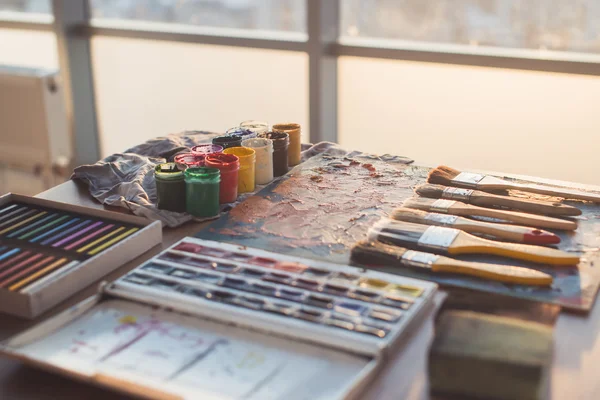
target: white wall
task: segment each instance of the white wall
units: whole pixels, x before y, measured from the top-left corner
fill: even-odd
[[[496,69],[342,57],[339,63],[339,106],[340,124],[339,139],[342,145],[377,153],[394,153],[411,157],[430,164],[445,164],[462,169],[470,168],[502,171],[589,183],[600,184],[600,170],[596,162],[600,149],[600,77],[594,77]]]

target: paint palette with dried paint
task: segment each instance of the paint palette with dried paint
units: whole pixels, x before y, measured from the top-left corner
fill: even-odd
[[[270,331],[286,335],[297,334],[301,340],[308,336],[321,343],[338,346],[342,343],[349,348],[380,348],[398,340],[408,323],[430,302],[436,287],[430,283],[351,267],[297,258],[239,246],[190,238],[185,238],[109,286],[107,292],[139,296],[147,302],[162,306],[189,309],[227,322],[259,329],[268,326]]]

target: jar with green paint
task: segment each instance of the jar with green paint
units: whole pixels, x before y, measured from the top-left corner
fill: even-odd
[[[219,169],[203,167],[186,169],[184,173],[185,177],[186,193],[186,204],[187,212],[196,217],[212,217],[219,214],[219,199],[220,173]]]
[[[156,187],[158,201],[157,205],[159,209],[177,212],[186,212],[186,185],[183,171],[179,170],[175,163],[164,163],[156,166],[154,172]]]

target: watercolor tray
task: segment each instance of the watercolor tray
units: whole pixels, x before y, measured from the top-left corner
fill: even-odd
[[[5,342],[0,349],[4,355],[93,384],[147,398],[164,399],[327,399],[356,398],[394,350],[403,343],[431,305],[437,284],[324,262],[314,261],[228,244],[189,238],[184,239],[116,281],[103,286],[99,294]],[[302,292],[302,298],[290,297],[293,292]],[[275,291],[265,292],[263,287],[274,287]],[[366,326],[378,326],[374,331]]]
[[[8,194],[0,197],[0,312],[27,318],[34,318],[154,246],[162,242],[162,231],[160,223],[129,215],[14,194]]]

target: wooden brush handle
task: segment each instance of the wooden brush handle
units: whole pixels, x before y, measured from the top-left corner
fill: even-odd
[[[452,255],[465,254],[487,254],[500,256],[543,264],[556,265],[577,265],[579,262],[579,256],[555,249],[538,246],[510,243],[498,242],[480,238],[461,232],[448,248],[448,253]]]
[[[524,242],[526,235],[534,235],[537,230],[529,227],[505,224],[499,224],[487,222],[471,220],[464,218],[460,218],[452,227],[471,233],[483,234],[493,236],[497,238],[520,243]],[[544,233],[549,234],[549,232],[541,231]]]
[[[511,188],[527,192],[571,199],[585,200],[595,202],[600,202],[600,194],[598,194],[587,192],[572,190],[565,188],[552,187],[533,184],[516,184]]]
[[[547,202],[535,200],[515,198],[516,197],[494,195],[479,191],[470,196],[470,203],[474,205],[485,207],[504,207],[525,212],[553,216],[574,216],[581,215],[581,211],[577,208],[558,203],[554,204]]]
[[[467,214],[464,213],[460,215],[475,216],[480,216],[503,219],[521,225],[550,229],[571,230],[577,229],[577,223],[573,221],[564,220],[556,218],[547,217],[531,214],[510,211],[490,209],[476,206],[467,207]]]
[[[549,286],[553,281],[553,277],[545,273],[532,269],[514,266],[510,266],[490,264],[474,262],[468,262],[456,260],[446,257],[440,257],[431,266],[433,272],[451,273],[470,276],[488,280],[514,284],[518,284],[540,286]]]

